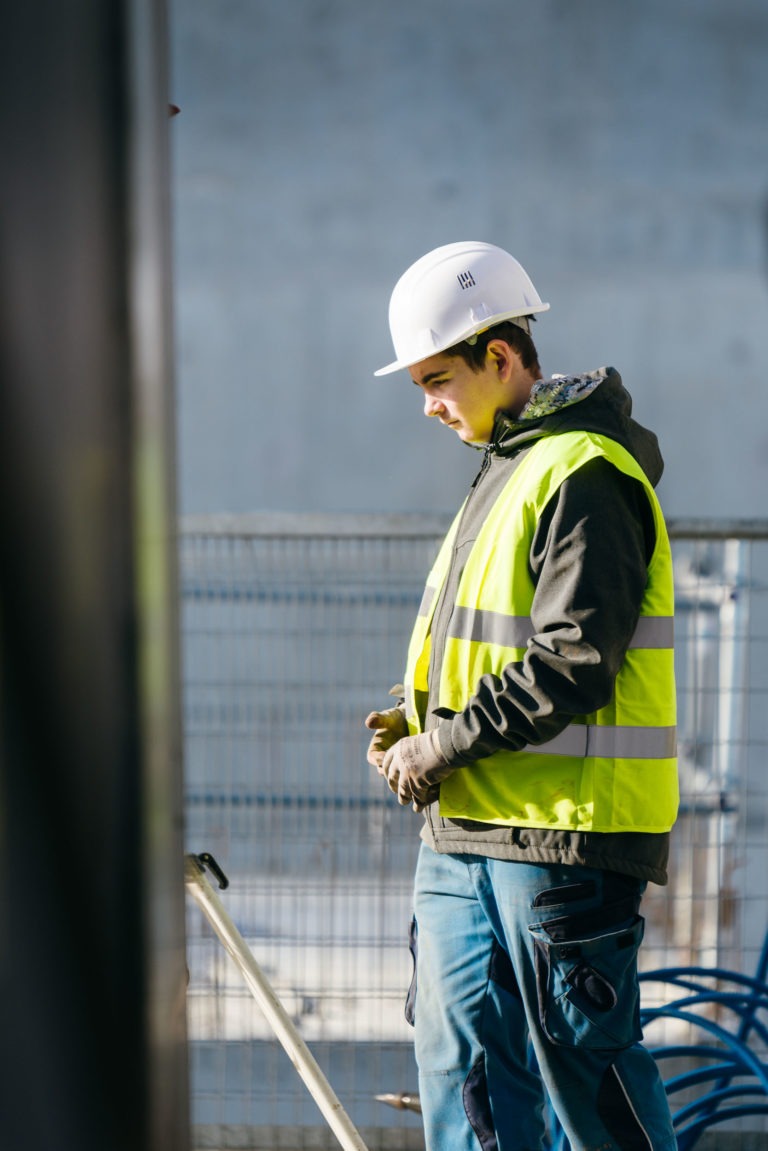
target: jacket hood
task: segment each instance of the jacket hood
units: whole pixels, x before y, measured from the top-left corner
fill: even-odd
[[[539,381],[534,385],[529,400],[516,420],[504,413],[499,413],[494,431],[493,450],[503,455],[512,454],[543,436],[576,430],[604,435],[620,443],[634,456],[653,485],[658,483],[663,471],[663,460],[656,435],[631,417],[632,399],[622,382],[620,374],[612,366],[574,376],[555,375],[550,379]]]

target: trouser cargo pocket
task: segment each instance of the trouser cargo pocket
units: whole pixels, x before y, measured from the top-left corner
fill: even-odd
[[[529,929],[534,940],[538,1003],[541,1026],[548,1037],[555,1044],[595,1050],[619,1050],[641,1039],[637,969],[637,952],[643,936],[644,919],[637,915],[621,924],[611,926],[600,932],[579,937],[578,916],[574,916],[570,932],[563,932],[561,919],[556,932],[548,932],[546,923],[530,925]]]

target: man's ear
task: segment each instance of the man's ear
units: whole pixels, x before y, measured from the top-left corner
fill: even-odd
[[[487,344],[486,353],[489,364],[495,367],[501,381],[505,381],[510,377],[515,359],[519,359],[518,352],[502,339],[493,339]]]

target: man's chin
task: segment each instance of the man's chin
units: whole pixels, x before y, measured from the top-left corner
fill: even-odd
[[[471,446],[485,446],[488,441],[488,439],[476,433],[460,424],[454,425],[447,425],[463,442]]]

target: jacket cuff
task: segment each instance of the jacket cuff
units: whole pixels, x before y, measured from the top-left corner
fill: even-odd
[[[452,726],[452,720],[441,720],[438,724],[436,729],[437,733],[437,738],[440,750],[447,764],[455,766],[461,766],[465,761],[457,752],[453,744],[451,732]]]

